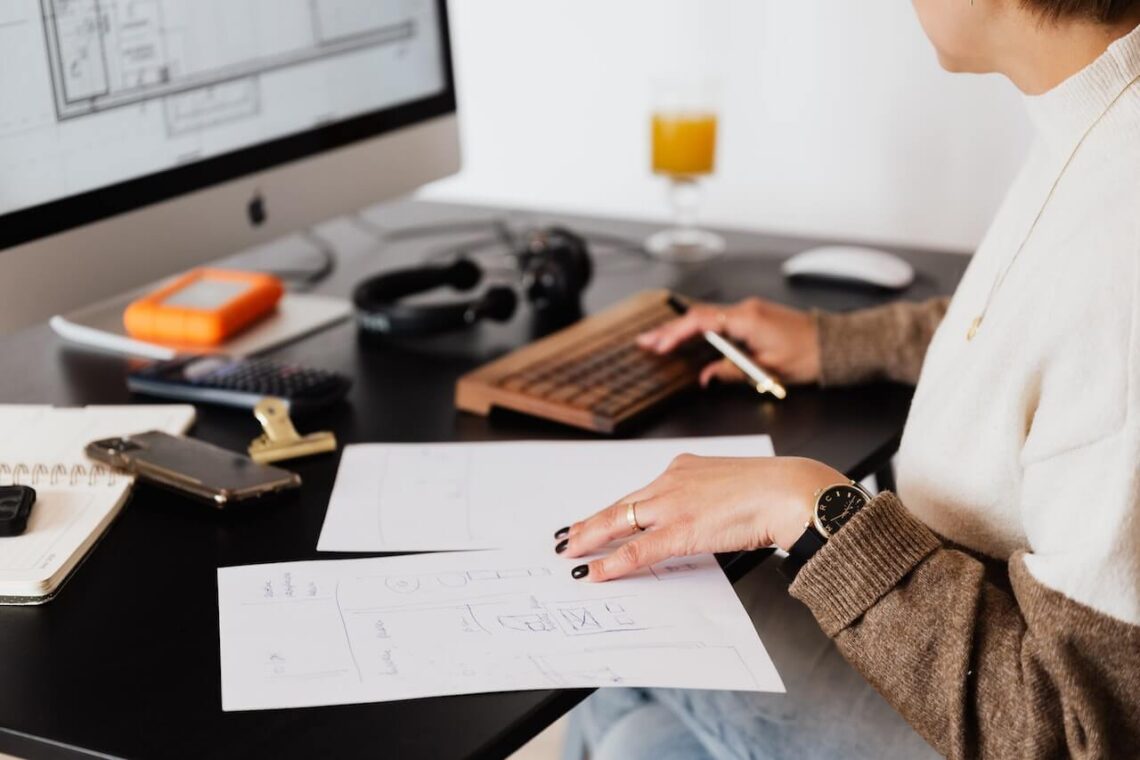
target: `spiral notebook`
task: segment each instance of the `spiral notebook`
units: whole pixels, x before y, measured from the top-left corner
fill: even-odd
[[[0,538],[0,604],[39,604],[52,598],[106,530],[127,500],[133,479],[87,460],[83,448],[93,440],[154,430],[177,434],[185,433],[196,419],[193,407],[184,405],[95,406],[78,408],[0,405],[0,485],[20,484],[35,487],[38,496],[24,535]]]

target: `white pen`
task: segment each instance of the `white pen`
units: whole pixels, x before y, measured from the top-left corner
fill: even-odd
[[[778,399],[786,399],[787,392],[783,386],[752,361],[749,357],[730,341],[713,330],[705,330],[702,335],[706,340],[711,345],[755,383],[756,390],[760,393],[770,393]],[[670,295],[668,299],[668,305],[681,316],[688,311],[688,305],[674,295]]]

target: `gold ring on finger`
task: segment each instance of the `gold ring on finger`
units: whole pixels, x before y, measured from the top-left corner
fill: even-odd
[[[636,506],[638,502],[634,501],[627,504],[626,517],[628,524],[634,533],[644,531],[644,529],[638,522],[636,514]]]

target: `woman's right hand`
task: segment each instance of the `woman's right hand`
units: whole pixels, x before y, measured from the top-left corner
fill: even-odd
[[[686,314],[656,329],[640,335],[636,341],[642,348],[662,354],[669,353],[683,343],[709,330],[722,334],[744,346],[757,364],[787,384],[807,384],[819,381],[821,373],[817,323],[810,313],[782,306],[755,297],[733,305],[721,306],[694,303]],[[727,360],[723,359],[704,367],[700,379],[703,387],[714,379],[726,382],[740,382],[746,379],[743,373]]]

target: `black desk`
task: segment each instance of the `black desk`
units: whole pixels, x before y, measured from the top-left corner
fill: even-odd
[[[226,714],[221,712],[215,571],[218,566],[331,557],[314,550],[338,463],[334,455],[293,464],[306,483],[302,493],[270,508],[218,513],[141,486],[128,508],[56,600],[40,608],[0,608],[0,751],[28,757],[103,755],[134,757],[361,757],[438,758],[507,755],[583,698],[585,691],[508,693],[381,704]],[[525,311],[511,325],[480,328],[472,337],[440,339],[412,348],[362,348],[352,324],[341,325],[280,351],[290,359],[347,372],[357,380],[349,403],[300,428],[332,428],[342,442],[583,438],[586,434],[507,414],[487,420],[454,413],[453,382],[466,370],[523,342],[533,328]],[[779,453],[819,458],[859,479],[883,467],[896,448],[910,400],[910,389],[886,385],[846,390],[794,389],[786,402],[759,401],[753,392],[738,388],[691,395],[630,431],[629,435],[664,436],[770,433]],[[694,297],[728,300],[754,294],[802,307],[845,309],[875,304],[884,297],[825,289],[788,288],[778,274],[779,259],[812,241],[729,233],[730,256],[699,269],[681,269],[597,246],[599,276],[588,294],[587,308],[594,311],[638,289],[669,286]],[[119,404],[133,401],[124,389],[124,360],[63,347],[44,325],[0,339],[0,403]],[[488,232],[459,225],[446,238],[405,237],[378,250],[345,251],[323,291],[345,294],[362,274],[439,251],[451,243],[485,239]],[[385,206],[371,221],[385,228],[493,218],[496,211],[422,203]],[[952,290],[968,260],[956,255],[905,251],[922,275],[905,297],[919,299]],[[203,407],[196,436],[241,451],[259,430],[251,415]],[[650,226],[561,216],[556,220],[587,232],[641,239]],[[744,555],[721,559],[736,578],[753,563]],[[555,218],[531,215],[528,221],[542,223]]]

